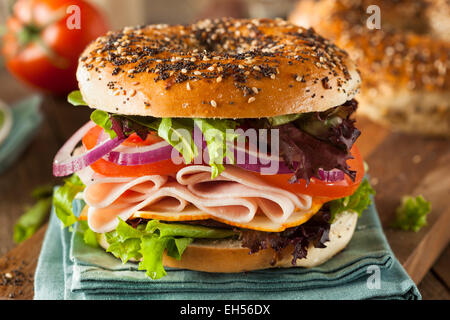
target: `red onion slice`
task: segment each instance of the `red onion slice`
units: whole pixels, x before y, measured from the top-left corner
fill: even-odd
[[[53,174],[58,177],[67,176],[83,169],[98,160],[122,143],[126,139],[121,139],[117,137],[114,139],[106,141],[85,153],[77,156],[72,156],[72,152],[87,132],[96,125],[90,120],[74,134],[63,146],[56,155],[53,164]]]
[[[126,166],[142,165],[154,163],[159,161],[171,159],[173,147],[165,141],[162,141],[146,147],[129,147],[121,146],[115,150],[121,150],[119,151],[113,151],[104,156],[104,159],[113,163]]]
[[[328,171],[321,169],[318,170],[318,175],[320,180],[326,182],[335,182],[344,180],[345,177],[344,172],[338,169],[335,169]]]

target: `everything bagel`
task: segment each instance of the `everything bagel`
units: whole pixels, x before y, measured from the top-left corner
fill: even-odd
[[[53,162],[54,176],[71,176],[64,186],[75,192],[84,185],[82,197],[86,205],[80,215],[105,249],[124,262],[131,260],[139,261],[139,270],[145,270],[148,277],[158,280],[166,275],[164,266],[208,272],[238,272],[279,267],[312,267],[323,263],[346,247],[353,235],[359,214],[370,204],[373,191],[365,177],[364,163],[355,143],[361,133],[352,116],[359,105],[355,97],[360,85],[359,72],[347,53],[314,32],[279,19],[240,20],[226,18],[214,20],[203,20],[191,25],[154,25],[128,28],[107,34],[93,42],[82,54],[77,72],[80,90],[71,93],[67,100],[75,105],[92,107],[91,120],[76,132],[57,153]]]
[[[325,0],[319,1],[301,0],[290,18],[291,21],[305,27],[313,27],[322,35],[332,40],[338,45],[348,51],[352,58],[356,60],[364,81],[359,98],[361,112],[375,120],[391,126],[393,129],[432,135],[450,136],[450,77],[448,71],[450,67],[450,43],[448,42],[450,14],[450,2],[445,0],[429,1],[410,1],[358,0],[354,1],[338,0]],[[366,26],[367,20],[371,15],[365,12],[370,5],[379,5],[381,18],[381,29],[370,29]]]
[[[214,20],[203,20],[191,25],[181,26],[154,25],[137,28],[126,28],[118,32],[111,32],[92,43],[81,56],[77,76],[83,97],[90,107],[114,113],[161,117],[237,118],[255,118],[325,110],[332,106],[338,106],[353,98],[359,89],[360,79],[357,69],[346,53],[310,29],[299,27],[285,21],[260,19],[248,20],[218,19]]]

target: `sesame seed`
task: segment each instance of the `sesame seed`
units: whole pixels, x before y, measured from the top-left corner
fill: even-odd
[[[256,94],[260,93],[259,92],[258,88],[254,87],[252,87],[252,91]]]
[[[217,107],[217,104],[215,100],[211,100],[210,102],[211,106],[216,107]]]
[[[201,75],[201,72],[199,71],[194,71],[194,75]]]
[[[185,74],[186,72],[187,74],[187,70],[183,68],[181,71],[181,72]]]
[[[271,74],[270,77],[273,81],[276,77],[275,74]]]
[[[132,97],[136,95],[136,90],[135,89],[131,89],[130,93],[130,97]]]
[[[222,81],[222,77],[220,76],[216,78],[216,82],[219,83]]]
[[[251,97],[248,99],[248,103],[251,103],[255,101],[257,99],[255,97]]]
[[[186,84],[186,87],[189,92],[191,89],[191,87],[188,81]]]

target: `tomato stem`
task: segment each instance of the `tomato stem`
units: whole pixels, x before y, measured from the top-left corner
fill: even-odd
[[[39,37],[41,30],[41,29],[36,26],[32,24],[30,24],[23,26],[23,27],[18,33],[18,39],[21,46],[23,47],[34,41]]]
[[[35,43],[39,45],[44,51],[47,56],[53,64],[57,67],[62,69],[67,68],[68,62],[62,57],[58,55],[50,48],[46,44],[41,37],[41,33],[43,28],[36,25],[32,23],[23,26],[21,30],[17,34],[18,41],[21,48],[24,48],[31,43]]]

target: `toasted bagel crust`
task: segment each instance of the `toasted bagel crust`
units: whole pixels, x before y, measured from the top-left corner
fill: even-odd
[[[92,43],[81,56],[77,74],[80,89],[83,97],[90,107],[113,113],[160,117],[243,118],[258,118],[306,112],[327,110],[354,98],[360,84],[360,77],[355,65],[346,53],[310,29],[305,29],[281,20],[257,19],[251,20],[219,19],[215,20],[203,20],[195,24],[185,26],[151,25],[139,28],[126,28],[119,32],[111,32]]]
[[[177,260],[164,254],[163,265],[170,267],[207,272],[232,273],[272,268],[284,268],[295,267],[292,264],[292,246],[288,246],[278,254],[272,249],[265,249],[253,254],[249,254],[249,249],[241,247],[241,243],[237,240],[210,240],[206,241],[196,241],[187,247],[182,256],[181,260]],[[313,267],[322,264],[328,260],[346,247],[353,235],[357,223],[358,215],[352,212],[345,212],[340,214],[331,226],[329,235],[330,241],[326,243],[326,248],[316,248],[311,245],[308,249],[308,253],[306,259],[298,259],[296,263],[296,267]],[[106,250],[109,245],[106,240],[106,238],[102,235],[99,240],[100,245]]]
[[[353,1],[341,0],[302,0],[290,16],[291,21],[304,27],[312,27],[318,32],[349,52],[350,56],[356,61],[361,71],[363,82],[359,97],[359,112],[369,116],[374,120],[390,125],[393,129],[425,134],[450,136],[450,72],[450,44],[449,40],[450,2],[445,0],[396,1],[386,0],[357,0]],[[377,5],[381,12],[381,29],[371,29],[367,26],[369,17],[375,12],[367,13],[368,8]]]

